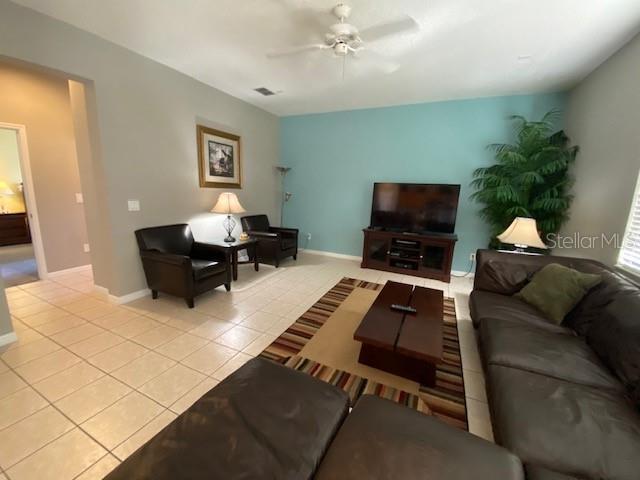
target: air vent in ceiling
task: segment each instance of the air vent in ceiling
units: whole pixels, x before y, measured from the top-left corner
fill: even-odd
[[[265,87],[260,87],[253,89],[257,92],[265,96],[271,96],[276,94],[276,93]]]

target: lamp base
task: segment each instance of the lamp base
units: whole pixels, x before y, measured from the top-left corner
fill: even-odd
[[[227,236],[224,240],[225,242],[230,243],[235,242],[236,240],[232,235],[233,229],[235,228],[236,224],[235,220],[234,220],[230,214],[228,214],[226,219],[223,222],[223,226],[226,232],[227,232]]]

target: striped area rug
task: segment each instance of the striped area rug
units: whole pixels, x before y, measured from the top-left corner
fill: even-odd
[[[384,285],[348,278],[343,278],[280,336],[259,355],[303,372],[341,388],[349,394],[353,406],[362,394],[374,394],[394,401],[427,414],[433,415],[450,424],[468,431],[463,376],[454,302],[451,298],[444,298],[444,352],[443,361],[437,367],[436,385],[432,387],[421,386],[418,394],[406,392],[348,372],[336,369],[297,355],[338,307],[355,288],[378,290]]]

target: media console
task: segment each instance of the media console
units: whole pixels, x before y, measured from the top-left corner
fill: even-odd
[[[456,234],[435,233],[423,234],[401,233],[368,228],[363,230],[364,238],[362,267],[434,279],[446,282],[450,282],[451,267],[454,249],[457,238]]]

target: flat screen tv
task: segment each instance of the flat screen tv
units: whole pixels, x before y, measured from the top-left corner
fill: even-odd
[[[460,185],[434,184],[382,183],[374,183],[370,228],[402,232],[419,233],[431,232],[442,233],[454,233],[460,189]]]

